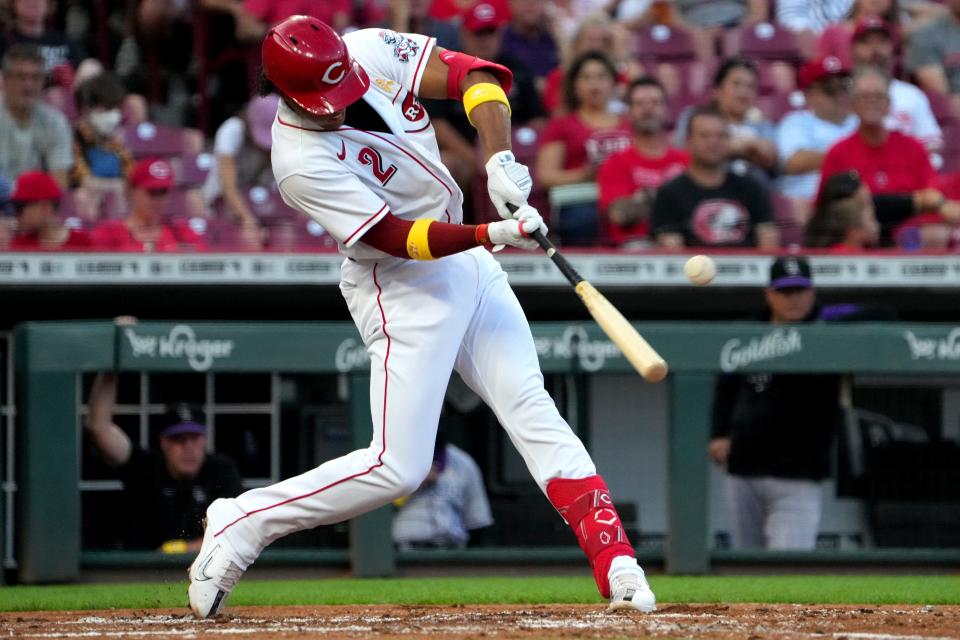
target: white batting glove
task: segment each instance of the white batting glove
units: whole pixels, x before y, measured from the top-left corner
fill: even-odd
[[[540,245],[531,235],[538,230],[546,234],[547,228],[541,216],[536,209],[528,205],[522,205],[515,211],[516,220],[506,220],[490,223],[487,229],[488,239],[495,245],[494,252],[502,249],[504,245],[525,249],[535,249]]]
[[[526,166],[517,162],[511,151],[502,151],[492,155],[485,165],[488,177],[488,192],[491,200],[501,218],[508,220],[517,218],[516,214],[511,212],[507,207],[507,202],[517,207],[527,202],[532,186],[532,181],[529,170]]]

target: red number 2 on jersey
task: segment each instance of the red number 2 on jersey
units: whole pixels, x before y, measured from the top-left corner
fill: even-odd
[[[372,165],[372,170],[376,178],[380,181],[382,185],[386,185],[398,170],[397,165],[390,165],[384,169],[384,162],[380,153],[376,150],[370,147],[363,147],[358,154],[358,159],[362,165]]]

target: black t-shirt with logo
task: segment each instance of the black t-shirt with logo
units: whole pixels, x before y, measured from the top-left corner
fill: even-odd
[[[39,36],[32,36],[19,33],[15,30],[0,33],[0,57],[12,45],[20,43],[32,44],[38,47],[44,59],[44,71],[49,72],[58,65],[65,63],[69,63],[76,69],[85,57],[83,49],[79,44],[62,33],[54,30],[48,30]]]
[[[725,182],[718,187],[704,187],[696,184],[686,172],[660,186],[653,204],[651,222],[651,234],[655,236],[659,233],[682,233],[686,246],[714,246],[743,247],[756,245],[755,224],[773,221],[772,208],[769,194],[764,186],[749,176],[744,176],[728,171]]]
[[[178,480],[171,477],[165,463],[162,453],[134,448],[129,461],[117,470],[124,485],[127,508],[124,519],[129,527],[124,536],[125,547],[133,549],[155,549],[167,540],[200,538],[204,532],[202,522],[208,505],[216,498],[237,496],[242,490],[239,472],[233,460],[220,454],[208,454],[198,476],[189,480]]]

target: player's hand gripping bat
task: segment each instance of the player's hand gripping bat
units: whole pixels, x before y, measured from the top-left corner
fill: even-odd
[[[633,327],[617,309],[588,281],[583,278],[562,255],[547,237],[538,229],[531,235],[572,285],[586,307],[597,323],[611,340],[646,381],[656,383],[664,379],[668,371],[667,363]],[[515,210],[514,205],[508,204],[508,208]]]

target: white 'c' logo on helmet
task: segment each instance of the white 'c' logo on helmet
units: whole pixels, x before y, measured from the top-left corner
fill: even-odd
[[[346,70],[343,66],[343,62],[337,61],[330,65],[322,77],[322,81],[328,84],[338,84],[343,79],[346,74]],[[340,72],[335,78],[332,73],[337,67],[341,67]]]

